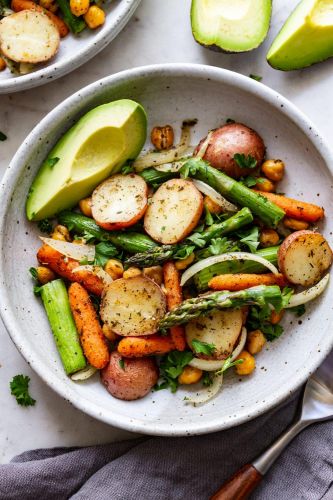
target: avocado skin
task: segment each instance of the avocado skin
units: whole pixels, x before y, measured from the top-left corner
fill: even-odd
[[[28,220],[39,220],[51,217],[63,210],[74,207],[80,199],[89,196],[95,187],[112,174],[118,172],[126,161],[134,159],[138,156],[146,140],[147,128],[147,119],[145,111],[141,105],[128,99],[124,99],[104,104],[93,109],[80,118],[59,140],[41,166],[32,184],[27,197],[26,212]],[[55,158],[59,159],[54,163]]]

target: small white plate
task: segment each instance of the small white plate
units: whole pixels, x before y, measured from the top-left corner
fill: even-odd
[[[332,244],[333,219],[332,172],[333,160],[331,154],[309,120],[283,97],[264,85],[244,76],[214,67],[188,64],[171,64],[138,68],[122,72],[89,85],[63,102],[46,116],[30,134],[19,149],[7,170],[0,191],[0,311],[10,335],[20,352],[47,384],[78,408],[96,418],[108,423],[131,431],[163,435],[182,435],[211,432],[234,426],[259,415],[280,402],[299,387],[321,362],[333,345],[333,286],[329,286],[324,295],[308,307],[305,316],[298,318],[286,313],[284,320],[285,332],[277,341],[269,343],[257,357],[257,367],[254,374],[239,381],[233,373],[226,373],[223,391],[206,405],[194,408],[183,401],[188,390],[180,389],[175,395],[166,390],[150,394],[141,400],[130,402],[118,400],[109,395],[99,380],[98,375],[83,383],[73,383],[64,373],[43,307],[39,299],[34,297],[28,269],[36,263],[36,250],[40,245],[38,228],[25,219],[25,201],[29,187],[42,161],[58,139],[80,116],[97,105],[120,98],[131,98],[142,103],[148,113],[149,127],[168,123],[175,127],[178,137],[182,120],[196,118],[198,122],[193,132],[192,143],[196,144],[209,130],[222,124],[229,118],[242,122],[257,130],[265,141],[268,157],[280,158],[286,162],[286,176],[279,189],[294,197],[323,205],[327,215],[322,230]]]
[[[45,84],[66,74],[74,70],[92,58],[108,45],[118,34],[125,26],[137,8],[141,0],[112,0],[112,2],[107,2],[103,8],[106,12],[106,20],[104,25],[100,29],[94,30],[86,29],[78,35],[68,34],[67,37],[61,40],[59,50],[56,56],[46,64],[38,66],[37,70],[26,75],[18,76],[12,75],[8,69],[0,72],[0,94],[4,94],[11,93],[28,89]]]

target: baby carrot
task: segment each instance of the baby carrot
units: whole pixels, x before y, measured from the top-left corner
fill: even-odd
[[[263,196],[270,201],[285,211],[286,215],[289,217],[310,222],[315,222],[324,217],[324,209],[317,205],[297,200],[273,193],[268,192],[256,191],[259,194]]]
[[[281,274],[274,275],[272,272],[267,274],[227,274],[219,275],[213,278],[209,282],[209,287],[215,290],[219,290],[238,291],[255,286],[262,285],[271,285],[286,286],[287,282],[283,275]]]
[[[163,266],[163,270],[164,284],[166,289],[167,305],[169,311],[180,304],[183,300],[182,291],[180,284],[180,275],[178,270],[173,262],[166,262]],[[176,349],[180,351],[184,351],[186,347],[186,341],[185,332],[183,327],[178,325],[170,328],[170,335]]]
[[[140,337],[126,337],[121,340],[118,345],[117,349],[120,354],[125,357],[141,357],[153,355],[159,355],[167,353],[175,349],[175,346],[171,338],[157,335],[150,335],[152,336]]]

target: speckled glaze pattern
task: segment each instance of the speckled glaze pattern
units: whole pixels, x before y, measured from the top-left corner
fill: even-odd
[[[47,63],[43,65],[39,65],[37,70],[26,75],[18,76],[14,76],[7,70],[0,72],[0,94],[5,94],[24,90],[45,84],[69,73],[88,61],[106,47],[118,34],[125,26],[137,8],[141,0],[115,0],[105,7],[106,15],[106,19],[105,23],[101,28],[94,30],[87,29],[78,35],[69,34],[66,38],[61,40],[59,50],[56,56]]]
[[[323,205],[329,215],[333,210],[332,179],[333,158],[322,139],[307,118],[282,96],[262,84],[230,71],[202,65],[184,64],[166,64],[133,69],[105,78],[86,87],[66,100],[45,117],[29,135],[17,152],[9,167],[1,185],[0,230],[0,310],[7,329],[18,349],[44,381],[59,394],[78,408],[101,421],[132,431],[160,435],[186,435],[212,432],[239,424],[261,414],[276,405],[299,387],[320,363],[333,345],[332,313],[333,287],[329,287],[324,296],[308,307],[305,315],[299,319],[287,313],[284,318],[285,332],[281,338],[267,346],[257,358],[257,368],[253,376],[241,379],[230,373],[226,374],[223,392],[208,404],[195,408],[186,404],[183,399],[188,392],[181,389],[174,395],[166,391],[152,393],[144,399],[128,403],[112,398],[98,381],[98,375],[84,383],[74,383],[64,374],[42,306],[32,293],[32,285],[27,269],[35,263],[35,252],[39,245],[37,228],[26,221],[24,212],[25,198],[32,180],[43,158],[63,133],[83,114],[97,105],[119,98],[131,98],[141,102],[148,112],[149,127],[169,123],[179,132],[181,121],[186,118],[198,118],[191,141],[196,144],[209,129],[221,125],[228,117],[243,122],[256,129],[264,137],[269,157],[281,157],[287,164],[287,174],[280,188],[288,194]],[[322,229],[332,244],[332,219],[328,217]]]

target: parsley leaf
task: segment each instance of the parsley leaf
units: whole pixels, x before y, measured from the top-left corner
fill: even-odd
[[[38,281],[38,276],[37,269],[33,267],[32,266],[29,270],[29,272],[35,281]]]
[[[121,170],[121,174],[126,175],[131,174],[129,173],[134,173],[135,171],[134,167],[130,165],[124,165]]]
[[[303,304],[290,308],[288,308],[288,311],[293,312],[297,317],[301,317],[306,311],[305,305]]]
[[[94,265],[95,265],[103,267],[109,259],[110,258],[115,257],[119,255],[117,248],[112,244],[108,242],[99,242],[95,247],[95,256]]]
[[[236,236],[240,238],[239,242],[247,246],[252,253],[255,253],[259,245],[259,229],[257,226],[251,227],[253,228],[238,231],[236,232]]]
[[[59,157],[55,157],[53,158],[49,158],[46,160],[46,164],[50,169],[54,169],[52,168],[59,162],[60,158]]]
[[[233,157],[237,165],[241,168],[247,168],[252,169],[256,168],[257,164],[257,161],[253,156],[249,155],[245,156],[245,154],[241,153],[236,153]]]
[[[125,362],[123,358],[122,358],[120,359],[119,360],[119,365],[122,370],[125,370]]]
[[[247,321],[247,326],[252,330],[260,329],[267,339],[267,340],[272,341],[281,336],[283,332],[283,327],[278,324],[273,325],[271,322],[270,324],[271,310],[268,304],[262,308],[259,308],[255,306],[251,306]]]
[[[0,131],[0,141],[4,141],[8,138],[7,137],[4,133]]]
[[[15,397],[18,404],[22,406],[34,406],[36,402],[29,394],[29,386],[30,378],[21,374],[13,377],[12,381],[10,383],[11,394]]]
[[[210,372],[204,372],[203,375],[202,380],[202,384],[206,387],[208,387],[212,385],[213,384],[213,380],[211,376]]]
[[[221,237],[217,238],[213,238],[210,243],[210,245],[206,248],[197,252],[196,256],[198,261],[209,257],[213,255],[219,255],[228,252],[232,252],[240,250],[238,243],[227,239],[226,237]]]
[[[259,75],[251,74],[249,76],[250,78],[255,80],[259,82],[261,81],[263,77]]]
[[[201,353],[209,356],[213,354],[216,349],[216,347],[214,344],[210,344],[205,342],[203,342],[197,339],[193,339],[191,343],[193,348],[196,353]]]
[[[265,179],[261,177],[255,177],[248,175],[250,176],[242,177],[238,181],[247,187],[249,187],[249,188],[262,183],[266,180]]]
[[[53,230],[53,228],[51,222],[47,218],[45,219],[38,221],[37,225],[40,231],[44,233],[50,234]]]
[[[187,245],[179,248],[173,256],[173,259],[181,260],[185,259],[190,256],[193,252],[195,248],[195,245]]]
[[[216,375],[220,375],[230,368],[239,364],[243,363],[243,359],[238,359],[234,361],[231,361],[231,356],[229,356],[229,357],[225,359],[225,361],[221,369],[216,372]]]
[[[173,393],[177,390],[179,384],[178,379],[179,375],[182,373],[183,369],[194,357],[192,352],[188,351],[172,351],[161,358],[160,367],[160,371],[161,383],[156,385],[154,388],[156,390],[161,390],[169,387]]]

